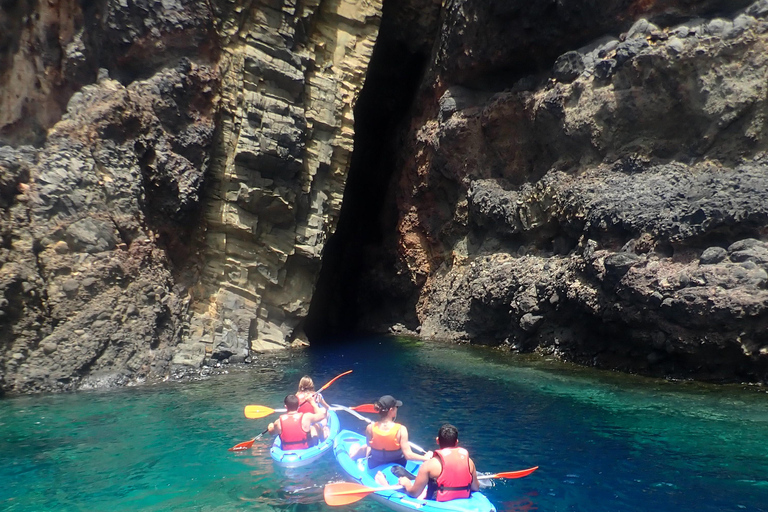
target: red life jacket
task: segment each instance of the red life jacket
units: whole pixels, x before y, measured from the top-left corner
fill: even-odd
[[[281,428],[280,439],[281,437],[281,448],[284,450],[292,450],[305,449],[310,447],[311,434],[302,428],[302,421],[303,413],[296,412],[294,413],[284,414],[279,417]]]
[[[300,400],[300,404],[298,408],[298,412],[305,413],[314,413],[314,408],[312,404],[313,393],[302,392],[300,397],[298,393],[297,396]]]
[[[439,458],[442,465],[442,469],[441,473],[436,480],[437,486],[437,491],[434,499],[439,502],[462,498],[469,498],[471,494],[471,485],[473,480],[469,462],[469,456],[467,451],[463,448],[455,447],[457,448],[444,448],[434,452],[434,456]]]

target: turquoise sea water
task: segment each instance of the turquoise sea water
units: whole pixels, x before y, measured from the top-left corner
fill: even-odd
[[[533,359],[507,356],[485,349],[376,338],[337,348],[270,356],[249,367],[204,380],[98,392],[12,398],[0,400],[0,510],[15,511],[222,511],[226,510],[331,511],[322,501],[322,485],[343,478],[330,455],[313,467],[291,470],[276,469],[268,455],[269,438],[256,442],[252,451],[233,453],[226,449],[259,434],[271,418],[248,420],[242,415],[243,405],[256,404],[279,408],[286,393],[294,391],[300,377],[310,373],[318,386],[350,368],[354,372],[336,381],[324,394],[329,402],[350,405],[369,403],[382,394],[391,394],[404,401],[398,420],[408,426],[412,441],[430,450],[439,424],[448,421],[459,427],[461,444],[468,448],[481,472],[509,471],[539,465],[541,469],[521,480],[498,480],[485,492],[501,512],[544,511],[634,511],[677,512],[768,511],[768,394],[760,388],[667,382],[577,368]],[[366,499],[338,510],[384,512],[384,508]],[[340,412],[343,427],[363,431],[364,422]]]

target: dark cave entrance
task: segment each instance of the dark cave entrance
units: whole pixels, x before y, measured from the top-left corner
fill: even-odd
[[[312,344],[322,345],[354,335],[370,332],[376,328],[360,325],[360,319],[373,309],[385,311],[393,307],[393,298],[378,294],[366,293],[365,276],[370,273],[372,262],[377,261],[377,267],[388,269],[394,275],[394,252],[386,250],[387,240],[394,233],[397,214],[393,201],[388,197],[391,182],[397,171],[398,133],[415,97],[431,50],[431,44],[421,44],[419,49],[414,49],[413,38],[424,38],[425,34],[408,34],[399,18],[405,10],[397,0],[384,2],[380,32],[369,66],[365,83],[355,107],[355,142],[339,220],[335,233],[329,238],[324,251],[322,266],[305,325],[305,330]]]

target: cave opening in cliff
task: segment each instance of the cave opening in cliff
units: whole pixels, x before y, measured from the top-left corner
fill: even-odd
[[[313,344],[325,344],[350,336],[375,330],[375,326],[360,325],[360,320],[374,310],[385,312],[403,308],[397,298],[372,292],[365,284],[365,275],[371,275],[370,265],[391,270],[395,267],[394,254],[384,249],[388,235],[394,234],[397,214],[388,192],[396,169],[397,139],[400,127],[412,104],[429,57],[428,50],[414,50],[414,45],[403,40],[403,29],[395,19],[397,6],[385,1],[380,32],[370,63],[364,87],[355,106],[355,142],[338,225],[325,247],[322,266],[304,329]],[[398,311],[392,314],[398,317],[408,312]]]

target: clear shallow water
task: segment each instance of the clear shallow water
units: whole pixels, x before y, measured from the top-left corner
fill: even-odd
[[[288,471],[275,468],[268,454],[269,439],[257,441],[252,451],[236,454],[226,449],[263,431],[270,418],[246,420],[241,411],[246,403],[277,407],[305,373],[312,375],[318,387],[349,368],[355,371],[335,382],[324,394],[329,402],[358,406],[389,392],[404,402],[398,420],[408,426],[413,442],[430,449],[439,424],[448,420],[460,429],[461,444],[469,449],[480,471],[507,471],[539,465],[540,470],[521,480],[498,480],[486,493],[501,512],[546,511],[698,511],[768,511],[768,396],[764,390],[734,386],[721,387],[650,380],[507,356],[483,349],[381,339],[330,350],[315,350],[264,359],[255,367],[197,382],[65,395],[20,397],[0,401],[0,510],[17,511],[241,510],[332,511],[322,500],[323,483],[343,479],[330,455],[316,466]],[[340,510],[383,512],[385,508],[365,500]],[[342,427],[361,431],[366,424],[341,412]]]

